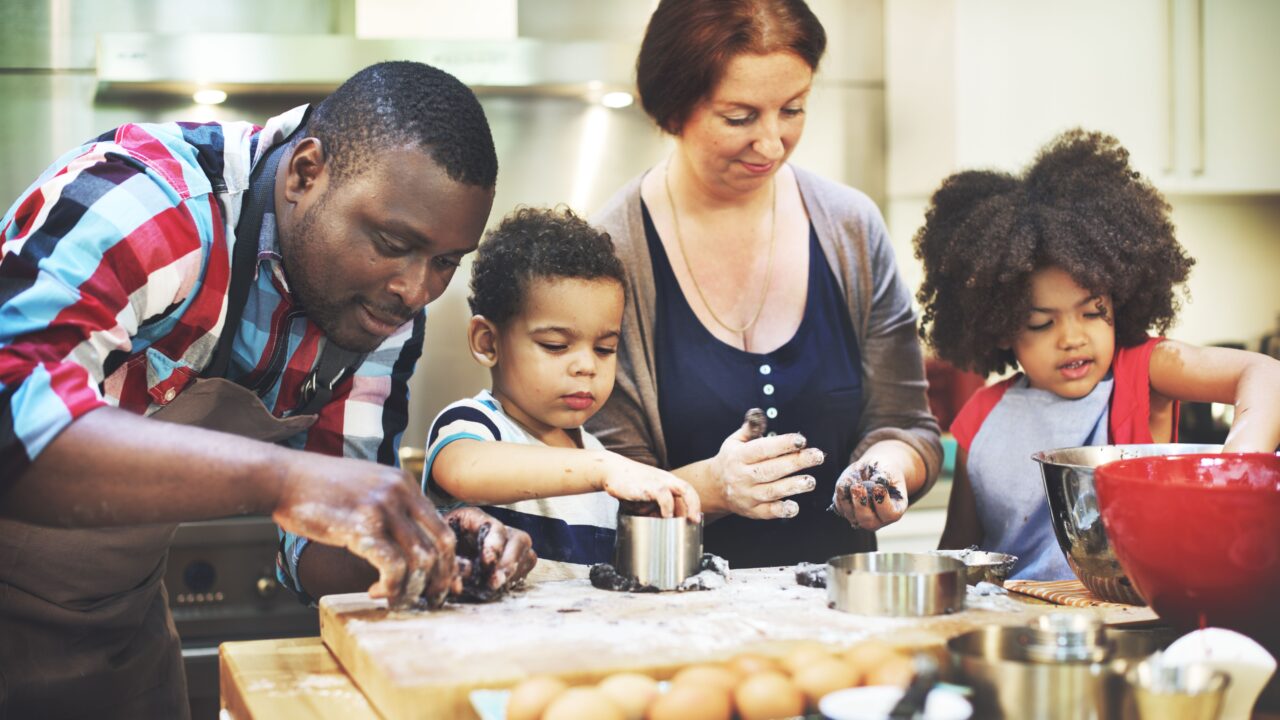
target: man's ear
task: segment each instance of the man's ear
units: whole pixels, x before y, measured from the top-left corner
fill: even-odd
[[[498,333],[496,325],[482,315],[473,315],[470,319],[467,333],[469,348],[474,359],[483,366],[487,368],[493,368],[498,363]]]
[[[312,137],[307,137],[300,140],[294,147],[288,161],[284,181],[283,195],[290,204],[298,204],[308,192],[327,182],[326,163],[327,156],[319,139]]]

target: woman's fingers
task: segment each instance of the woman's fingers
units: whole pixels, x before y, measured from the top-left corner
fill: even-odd
[[[807,447],[807,439],[798,432],[770,437],[764,437],[744,443],[741,448],[739,458],[741,462],[748,464],[754,464],[770,459],[795,453]],[[818,454],[822,451],[814,449]]]

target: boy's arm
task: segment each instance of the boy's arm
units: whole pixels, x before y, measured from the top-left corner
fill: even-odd
[[[1163,396],[1177,401],[1231,403],[1235,408],[1235,419],[1224,447],[1225,452],[1274,452],[1280,443],[1280,404],[1275,401],[1280,395],[1280,361],[1257,353],[1225,348],[1202,347],[1166,339],[1153,350],[1150,361],[1150,383],[1153,390]]]
[[[981,544],[983,540],[983,530],[979,518],[972,487],[967,476],[967,450],[957,447],[957,455],[945,525],[939,544],[939,549],[962,549]]]
[[[475,504],[508,504],[523,500],[603,491],[623,501],[656,503],[663,517],[682,516],[700,520],[701,508],[697,494],[689,484],[668,472],[630,460],[605,450],[559,448],[460,438],[437,450],[428,470],[433,481],[443,490],[459,500]]]

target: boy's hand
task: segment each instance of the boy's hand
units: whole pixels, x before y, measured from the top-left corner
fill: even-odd
[[[817,481],[809,475],[794,475],[801,471],[821,464],[826,456],[818,448],[807,448],[805,438],[797,433],[767,437],[758,437],[759,427],[753,427],[750,417],[742,427],[724,441],[718,454],[712,460],[711,469],[722,490],[725,507],[734,514],[756,519],[788,518],[797,515],[798,503],[784,498],[813,490]]]
[[[700,500],[696,491],[689,483],[669,472],[631,460],[617,454],[606,452],[603,456],[603,480],[601,489],[625,504],[642,504],[635,514],[649,514],[643,507],[656,505],[660,517],[684,517],[693,522],[700,522],[702,517]]]

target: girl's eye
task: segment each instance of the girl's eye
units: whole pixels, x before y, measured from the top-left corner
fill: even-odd
[[[544,349],[553,352],[559,352],[566,349],[567,345],[562,343],[542,342],[538,342],[537,344]]]
[[[1047,321],[1037,325],[1029,325],[1028,329],[1032,331],[1041,331],[1047,329],[1052,325],[1052,321]]]
[[[1086,313],[1084,317],[1091,319],[1099,319],[1105,317],[1105,314],[1101,312],[1094,312],[1090,313]]]

